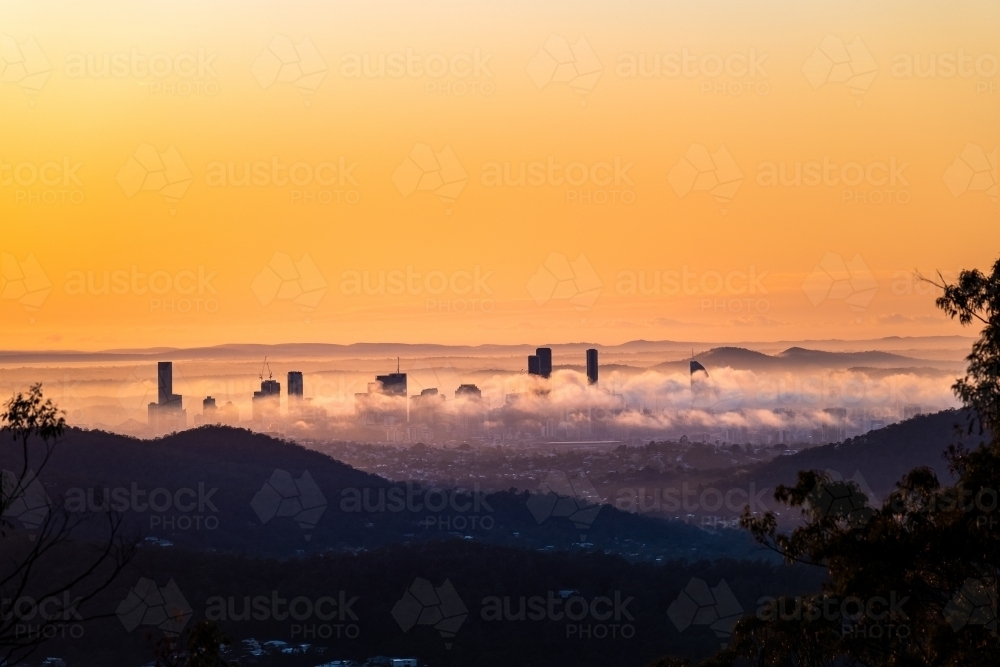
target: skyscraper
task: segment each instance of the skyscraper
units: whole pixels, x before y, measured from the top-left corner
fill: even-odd
[[[181,396],[173,393],[172,388],[172,362],[157,362],[157,379],[158,393],[156,403],[148,403],[148,424],[154,435],[183,429],[186,425],[186,414],[183,409]]]
[[[532,375],[540,375],[539,359],[537,355],[528,355],[528,373]]]
[[[272,418],[278,415],[280,407],[280,383],[275,380],[270,379],[261,381],[261,390],[254,392],[252,400],[252,415],[253,421],[258,422],[264,421],[265,417]]]
[[[303,376],[302,372],[296,371],[290,371],[287,375],[287,389],[289,402],[293,401],[302,401],[304,390]]]
[[[539,372],[538,374],[545,378],[549,378],[552,371],[552,353],[551,348],[542,347],[536,349],[536,355],[538,359]]]
[[[168,402],[172,393],[172,362],[166,361],[162,361],[158,363],[158,372],[157,376],[158,382],[158,398],[157,403],[162,405]]]
[[[216,398],[209,396],[203,399],[202,406],[203,407],[202,414],[194,416],[195,425],[206,424],[211,424],[218,423]]]
[[[376,376],[376,381],[381,384],[382,393],[391,396],[407,396],[407,374],[398,372],[385,375]]]
[[[590,384],[596,384],[598,381],[598,349],[588,349],[586,352],[586,363],[588,382]]]

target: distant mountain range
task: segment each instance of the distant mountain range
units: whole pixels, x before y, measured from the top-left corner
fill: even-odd
[[[833,352],[792,347],[774,356],[739,347],[719,347],[698,354],[694,357],[711,372],[712,368],[726,367],[757,372],[788,372],[818,369],[848,369],[852,367],[889,368],[911,367],[944,370],[962,370],[964,362],[919,359],[877,350],[858,352]],[[688,369],[688,360],[662,363],[652,367],[657,370],[680,371]]]
[[[603,345],[585,342],[556,344],[545,343],[513,345],[450,345],[413,343],[356,343],[347,345],[324,343],[295,343],[268,345],[256,344],[233,344],[188,348],[113,349],[98,351],[60,350],[38,351],[0,351],[0,363],[82,362],[137,361],[169,358],[175,360],[254,358],[267,356],[298,358],[389,357],[396,356],[528,355],[538,346],[550,346],[555,353],[577,354],[588,348],[595,348],[608,353],[635,353],[700,351],[697,356],[704,357],[706,345],[718,345],[701,341],[656,341],[636,340],[616,345]],[[931,346],[969,347],[974,339],[961,336],[934,336],[930,337],[896,337],[851,341],[838,340],[782,341],[763,343],[732,343],[714,350],[733,350],[745,348],[788,348],[786,352],[797,350],[808,352],[802,345],[820,348],[869,347],[875,349],[899,348],[914,349]]]

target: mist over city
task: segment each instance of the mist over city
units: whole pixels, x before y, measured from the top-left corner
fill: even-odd
[[[829,1],[377,0],[3,0],[0,16],[0,667],[991,667],[996,664],[1000,454],[1000,3],[974,0],[941,3]]]

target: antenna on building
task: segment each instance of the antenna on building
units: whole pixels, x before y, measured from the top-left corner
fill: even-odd
[[[263,361],[262,368],[259,374],[259,379],[263,382],[263,374],[265,367],[268,372],[269,380],[273,378],[273,375],[269,367],[267,360],[267,356],[265,356]]]

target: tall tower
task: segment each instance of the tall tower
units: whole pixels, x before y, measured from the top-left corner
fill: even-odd
[[[303,376],[302,372],[296,371],[289,371],[287,377],[287,383],[288,397],[290,401],[302,399],[304,386],[303,381]]]
[[[157,404],[162,405],[166,404],[171,401],[172,391],[172,362],[168,361],[162,361],[158,363],[158,397]]]
[[[586,361],[588,384],[596,384],[598,381],[598,349],[588,349],[586,352]]]
[[[174,394],[172,390],[172,362],[157,362],[157,382],[158,390],[156,403],[148,403],[148,423],[154,435],[180,430],[186,427],[186,413],[183,409],[182,396]]]
[[[538,359],[539,371],[539,375],[545,378],[549,378],[552,371],[552,353],[551,348],[536,348],[536,355]]]

